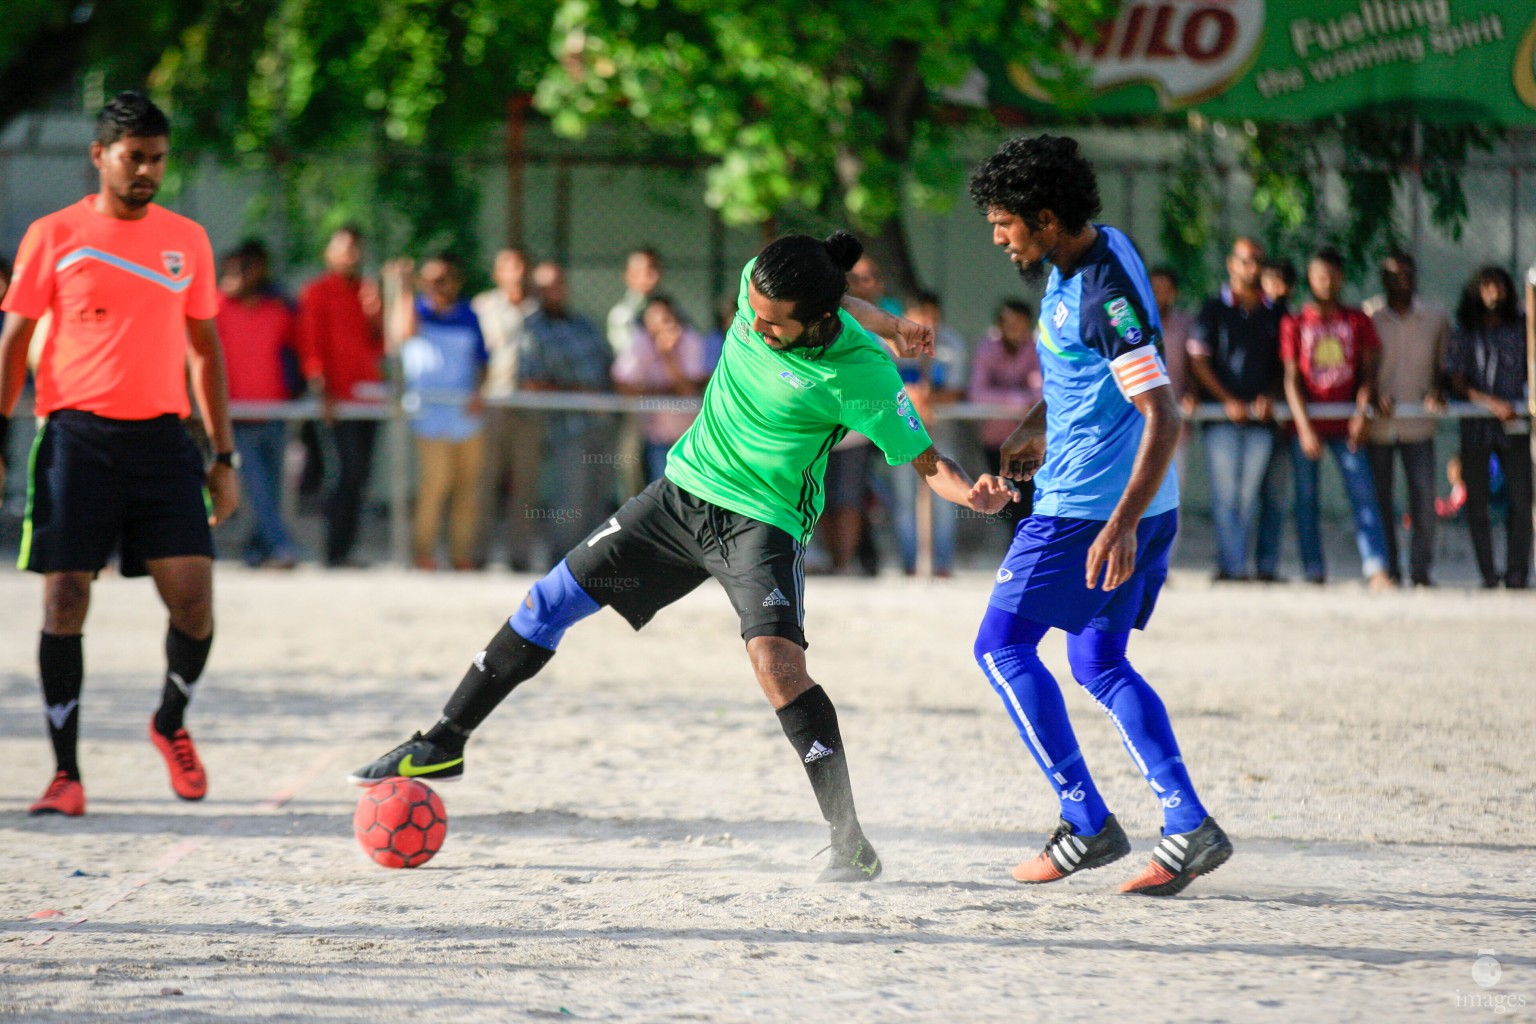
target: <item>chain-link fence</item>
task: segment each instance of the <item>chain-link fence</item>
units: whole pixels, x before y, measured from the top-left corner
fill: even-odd
[[[706,168],[698,161],[616,151],[600,143],[580,148],[532,130],[528,145],[515,162],[500,152],[452,156],[479,181],[478,252],[462,254],[483,281],[496,248],[515,239],[536,259],[553,259],[567,267],[572,307],[599,324],[623,292],[622,271],[627,253],[644,245],[659,251],[666,269],[662,287],[703,331],[713,325],[722,297],[734,296],[739,268],[764,244],[764,227],[729,227],[704,203]],[[1431,229],[1424,197],[1413,187],[1399,197],[1400,217],[1408,227],[1421,268],[1422,292],[1442,305],[1451,305],[1464,279],[1486,262],[1516,270],[1536,256],[1536,145],[1529,136],[1511,136],[1501,151],[1474,161],[1464,173],[1470,209],[1462,240],[1454,242]],[[278,276],[290,292],[318,268],[318,247],[294,243],[313,238],[325,211],[300,202],[251,200],[274,192],[272,177],[202,164],[176,167],[167,203],[205,224],[217,250],[252,235],[265,238],[278,258]],[[945,213],[911,212],[907,230],[919,276],[942,295],[947,320],[968,341],[982,334],[1001,298],[1033,297],[994,249],[983,221],[958,195],[955,208]],[[20,119],[0,139],[0,252],[10,254],[30,221],[96,190],[96,179],[85,153],[90,128],[83,116],[56,113]],[[1161,199],[1177,166],[1178,140],[1174,134],[1093,129],[1076,132],[1099,169],[1105,219],[1130,233],[1150,263],[1160,260]],[[1227,166],[1213,186],[1220,205],[1213,218],[1223,236],[1254,229],[1250,180],[1236,166]],[[373,505],[379,525],[410,487],[386,471],[375,474]],[[1188,473],[1186,509],[1198,516],[1207,507],[1203,472]],[[358,169],[334,158],[316,163],[311,177],[341,180]],[[1330,485],[1325,492],[1325,514],[1336,521],[1345,518],[1342,492]],[[12,525],[21,507],[18,474],[12,472],[4,496]],[[977,465],[979,446],[964,423],[956,440],[969,465]],[[374,264],[391,255],[388,231],[380,231],[370,256]],[[991,543],[973,523],[962,531],[961,542]],[[372,537],[375,548],[388,550],[389,534],[380,524]],[[980,157],[996,140],[976,138],[971,145]],[[817,231],[836,226],[796,221],[793,226]],[[1322,201],[1336,208],[1341,190],[1330,189]],[[1442,453],[1454,447],[1443,436]]]

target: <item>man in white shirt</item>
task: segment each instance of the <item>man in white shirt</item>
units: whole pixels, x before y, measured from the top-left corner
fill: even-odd
[[[1410,576],[1413,585],[1429,586],[1437,518],[1434,507],[1436,464],[1434,449],[1435,419],[1425,416],[1401,416],[1394,413],[1397,404],[1422,404],[1433,410],[1443,406],[1443,375],[1451,322],[1445,310],[1416,296],[1416,263],[1407,252],[1393,251],[1382,260],[1380,271],[1384,294],[1369,299],[1361,307],[1373,323],[1382,347],[1377,393],[1378,411],[1367,427],[1368,451],[1382,514],[1389,574],[1395,582],[1402,582],[1397,537],[1398,518],[1394,500],[1394,455],[1402,462],[1408,490],[1411,527]]]
[[[497,533],[499,520],[505,514],[509,547],[508,560],[513,571],[527,571],[533,567],[531,548],[536,539],[536,521],[523,515],[523,510],[539,506],[544,423],[537,411],[490,405],[485,409],[484,426],[485,462],[480,484],[481,516],[481,564],[489,560],[490,538]],[[486,399],[506,398],[517,390],[519,363],[528,341],[523,321],[539,307],[526,288],[527,260],[521,249],[506,248],[497,253],[493,266],[494,287],[471,300],[490,356],[483,394]]]

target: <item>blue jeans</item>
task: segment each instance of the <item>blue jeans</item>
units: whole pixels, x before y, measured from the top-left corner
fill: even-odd
[[[1217,567],[1221,575],[1237,577],[1247,573],[1247,552],[1253,529],[1256,504],[1274,442],[1274,433],[1268,425],[1215,422],[1205,426],[1203,437],[1206,452],[1212,497],[1212,510],[1217,540]]]
[[[1284,437],[1276,434],[1276,439],[1261,486],[1258,499],[1255,554],[1256,571],[1262,577],[1275,577],[1277,573],[1287,510],[1292,503],[1289,475],[1290,453]]]
[[[932,529],[932,567],[935,572],[948,573],[953,568],[958,507],[936,496],[909,464],[892,467],[893,516],[900,545],[904,571],[915,572],[917,561],[917,502],[921,500],[930,502]]]
[[[1351,451],[1345,438],[1325,438],[1322,442],[1325,449],[1332,454],[1342,476],[1353,514],[1357,546],[1360,555],[1363,575],[1367,578],[1386,571],[1385,541],[1380,509],[1368,455],[1365,450]],[[1322,460],[1314,461],[1306,457],[1297,438],[1292,438],[1292,460],[1295,479],[1295,512],[1299,544],[1304,571],[1308,580],[1320,580],[1326,577],[1324,553],[1319,524],[1319,468]]]
[[[244,560],[251,565],[257,565],[270,559],[297,559],[298,551],[282,517],[282,477],[287,424],[282,421],[236,422],[234,426],[235,443],[242,461],[241,481],[246,505],[255,520],[242,552]]]

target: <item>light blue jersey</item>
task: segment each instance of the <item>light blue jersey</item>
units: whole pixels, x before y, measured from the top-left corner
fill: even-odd
[[[1109,520],[1129,481],[1144,427],[1144,418],[1131,401],[1135,395],[1169,383],[1161,352],[1161,323],[1144,264],[1128,237],[1114,227],[1095,225],[1100,235],[1069,278],[1053,267],[1040,309],[1038,343],[1047,409],[1047,450],[1044,464],[1035,477],[1036,491],[1033,510],[1036,515],[1102,521]],[[1176,473],[1169,471],[1143,517],[1152,517],[1176,508],[1179,501]]]

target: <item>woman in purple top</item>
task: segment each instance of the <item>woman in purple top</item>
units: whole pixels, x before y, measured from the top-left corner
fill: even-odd
[[[1042,396],[1043,378],[1035,343],[1035,323],[1033,307],[1021,300],[1006,300],[998,307],[994,325],[978,343],[971,370],[968,399],[972,402],[1016,407],[1018,413],[1014,419],[984,420],[979,427],[979,435],[986,453],[986,465],[997,466],[1000,448],[1025,412],[1039,402]],[[999,514],[999,518],[1011,525],[1030,512],[1034,488],[1032,481],[1017,482],[1021,497]]]
[[[612,373],[615,386],[622,393],[692,399],[701,394],[708,375],[705,342],[695,329],[687,325],[670,299],[653,295],[641,311],[641,329],[635,332],[634,344],[614,362]],[[696,418],[696,408],[667,408],[668,404],[682,406],[683,402],[668,403],[665,398],[656,398],[656,410],[644,413],[641,424],[645,442],[645,473],[647,484],[663,476],[668,452]]]

